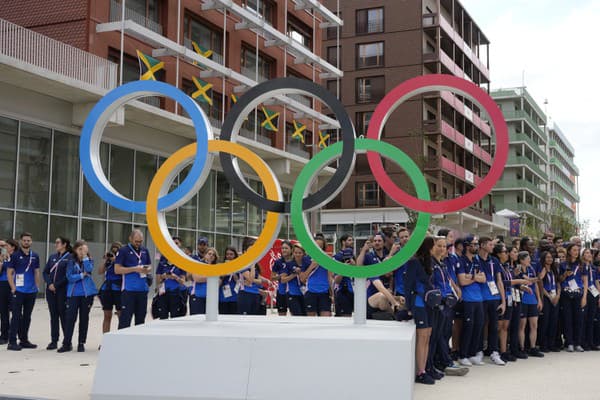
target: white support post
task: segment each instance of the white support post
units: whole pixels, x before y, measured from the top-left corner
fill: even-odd
[[[354,284],[354,314],[353,316],[355,325],[366,325],[366,310],[367,306],[366,289],[366,278],[356,278]]]
[[[206,321],[218,321],[219,287],[219,276],[215,277],[207,277],[207,286],[206,309]]]

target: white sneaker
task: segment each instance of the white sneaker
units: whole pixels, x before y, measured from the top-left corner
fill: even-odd
[[[568,345],[566,351],[569,352],[574,352],[574,346],[572,345]]]
[[[460,366],[456,363],[452,363],[454,364],[445,368],[444,373],[448,376],[462,376],[466,375],[469,371],[469,368],[462,366]]]
[[[479,352],[475,354],[477,355],[475,356],[481,363],[483,360],[484,355],[482,351]]]
[[[481,366],[486,364],[476,356],[468,358],[470,359],[468,360],[474,365]]]
[[[502,366],[506,365],[506,362],[502,360],[498,352],[493,352],[490,356],[491,361],[496,365]]]
[[[469,359],[467,358],[462,358],[464,359],[459,359],[458,361],[460,365],[468,367],[472,367],[473,365]]]

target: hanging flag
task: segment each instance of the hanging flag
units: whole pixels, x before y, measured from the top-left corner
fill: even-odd
[[[306,130],[306,126],[304,124],[296,122],[294,119],[293,122],[294,131],[291,138],[302,142],[302,144],[306,144],[305,143],[304,131]]]
[[[191,97],[196,100],[207,103],[212,106],[213,102],[210,93],[211,88],[212,89],[213,85],[202,80],[195,78],[197,77],[192,77],[193,82],[198,90],[192,93]]]
[[[232,106],[238,102],[238,99],[236,95],[232,93],[231,96],[231,106]]]
[[[144,54],[138,50],[136,51],[138,57],[140,72],[140,80],[157,80],[154,74],[164,68],[164,62]]]
[[[208,49],[205,48],[199,45],[194,41],[192,41],[192,46],[195,52],[200,55],[204,57],[209,58],[212,56],[213,52],[212,50]]]
[[[520,218],[510,218],[510,236],[512,237],[516,237],[520,236]]]
[[[266,108],[262,107],[262,111],[264,115],[265,119],[261,124],[261,128],[262,127],[270,131],[277,132],[278,132],[278,118],[280,114],[280,113],[265,109]]]
[[[322,149],[326,148],[328,145],[328,141],[330,137],[330,134],[328,134],[324,136],[322,132],[320,130],[319,133],[319,140],[318,147]]]

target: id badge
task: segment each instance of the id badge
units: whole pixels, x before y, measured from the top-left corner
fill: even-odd
[[[575,280],[576,279],[572,279],[568,281],[568,285],[571,290],[574,291],[579,291],[579,289],[580,289]]]
[[[556,293],[557,294],[555,289],[551,290],[549,293],[551,298],[554,299],[556,297]]]
[[[512,295],[514,302],[520,302],[521,298],[520,299],[520,294],[519,290],[515,289],[516,288],[511,288]]]
[[[508,307],[512,307],[513,305],[513,298],[512,294],[507,296],[507,305]]]
[[[308,291],[307,286],[302,286],[301,285],[300,290],[303,296],[304,295],[305,295],[307,291]]]
[[[166,293],[166,289],[164,281],[160,286],[159,289],[159,295],[164,295]]]
[[[499,291],[495,282],[493,281],[488,281],[487,284],[491,293],[491,295],[495,296],[499,294]]]
[[[16,274],[16,279],[15,281],[16,287],[24,287],[25,285],[25,278],[24,280],[25,275],[23,274]]]
[[[598,297],[600,294],[600,293],[597,288],[593,285],[591,285],[588,289],[594,298]]]
[[[145,279],[147,276],[147,274],[143,273],[139,273],[140,277],[140,278]],[[140,266],[142,266],[142,264],[137,265]]]
[[[239,282],[240,281],[236,282],[236,284],[234,288],[234,290],[236,294],[240,292],[239,291],[241,287],[241,283]]]
[[[233,294],[232,293],[231,287],[227,284],[227,285],[222,286],[222,290],[224,298],[228,298],[232,297]]]

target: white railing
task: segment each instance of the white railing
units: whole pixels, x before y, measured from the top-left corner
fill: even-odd
[[[287,96],[293,99],[299,103],[312,108],[312,98],[310,98],[306,96],[298,94],[290,94]]]
[[[108,90],[117,87],[117,64],[77,48],[4,20],[0,18],[0,54],[12,58],[93,86]]]
[[[223,61],[223,57],[222,55],[217,53],[213,51],[212,55],[209,58],[214,61],[222,65],[224,64]],[[190,50],[194,50],[192,45],[192,41],[190,39],[184,38],[184,46]]]
[[[267,81],[269,78],[264,76],[259,73],[258,76],[256,70],[252,68],[242,67],[241,68],[241,73],[248,78],[255,80],[260,83]]]
[[[128,8],[126,1],[125,6],[125,20],[131,20],[138,24],[143,26],[161,35],[163,30],[161,25],[157,22],[145,16],[138,13],[132,9]],[[110,9],[109,22],[116,22],[121,21],[122,17],[122,5],[120,1],[112,0],[110,2]]]

